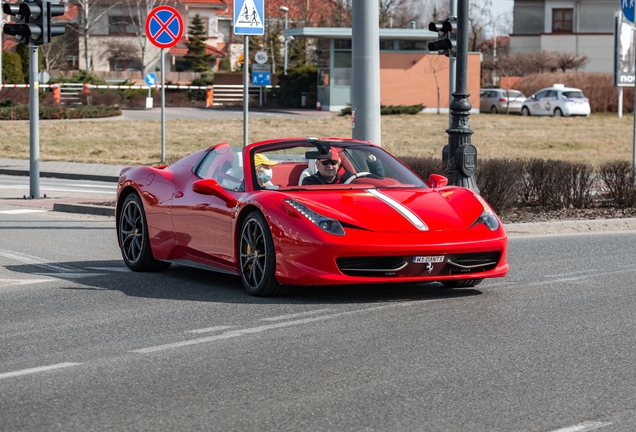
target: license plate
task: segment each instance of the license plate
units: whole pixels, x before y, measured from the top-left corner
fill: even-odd
[[[440,263],[444,261],[444,256],[415,256],[413,259],[413,263]]]

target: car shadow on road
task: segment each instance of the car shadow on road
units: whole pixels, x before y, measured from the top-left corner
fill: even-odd
[[[220,273],[173,264],[167,271],[138,273],[129,271],[120,260],[104,261],[54,262],[55,263],[14,265],[6,266],[7,270],[37,277],[46,276],[68,281],[73,284],[62,288],[70,290],[109,290],[118,291],[128,296],[145,298],[190,301],[245,304],[328,304],[383,303],[395,301],[430,300],[478,295],[482,292],[474,288],[464,289],[447,289],[439,283],[405,284],[390,282],[380,284],[317,286],[299,286],[291,287],[287,295],[278,297],[255,297],[248,295],[243,286],[240,276]]]

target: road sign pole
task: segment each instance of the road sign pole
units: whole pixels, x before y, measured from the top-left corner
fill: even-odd
[[[244,39],[244,50],[243,73],[243,83],[244,87],[243,92],[243,147],[246,147],[248,143],[248,122],[249,100],[249,81],[248,77],[249,75],[248,71],[249,67],[249,36],[245,34]]]
[[[164,164],[165,162],[165,49],[162,48],[161,51],[161,106],[161,163]]]
[[[30,124],[30,197],[33,199],[40,199],[39,182],[40,173],[39,164],[39,99],[38,94],[39,90],[38,73],[38,47],[29,43],[29,76]]]

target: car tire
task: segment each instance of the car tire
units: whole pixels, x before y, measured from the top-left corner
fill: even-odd
[[[522,116],[530,116],[530,112],[528,108],[527,107],[523,107],[521,113]]]
[[[490,110],[490,113],[493,114],[498,114],[498,110],[496,106],[493,105]]]
[[[560,108],[556,107],[558,108],[555,108],[553,116],[554,115],[556,117],[562,117],[563,115],[563,113]]]
[[[275,249],[269,227],[262,213],[255,210],[247,216],[241,226],[239,234],[239,268],[243,284],[249,294],[255,296],[275,296],[287,293],[287,287],[279,284],[275,277],[276,263]]]
[[[117,229],[121,253],[126,266],[133,271],[140,272],[160,271],[169,268],[172,263],[157,260],[153,257],[150,242],[147,223],[143,206],[141,199],[137,193],[131,193],[125,199],[120,209],[119,216],[119,223]]]
[[[463,280],[450,280],[441,282],[445,287],[450,288],[464,288],[473,287],[481,283],[484,279],[465,279]]]

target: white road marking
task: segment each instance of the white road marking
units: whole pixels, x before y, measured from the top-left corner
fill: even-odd
[[[567,282],[572,282],[590,279],[590,278],[595,277],[602,277],[610,275],[614,275],[622,273],[632,273],[636,272],[636,269],[627,269],[623,270],[619,270],[607,272],[601,272],[593,273],[589,275],[578,277],[567,278],[553,279],[543,281],[539,281],[531,283],[524,283],[523,287],[546,285],[554,283]],[[503,288],[511,286],[519,286],[520,282],[507,282],[496,282],[488,284],[488,288]]]
[[[224,330],[236,327],[237,326],[217,326],[215,327],[205,328],[186,331],[186,333],[207,333],[222,330]]]
[[[62,192],[84,192],[103,193],[106,191],[111,191],[116,192],[117,186],[103,185],[75,185],[67,187],[52,187],[41,185],[40,188],[41,190]],[[9,189],[24,189],[30,185],[7,185],[2,188]],[[95,189],[97,190],[90,190]]]
[[[558,429],[551,432],[585,432],[598,429],[612,424],[613,423],[595,422],[585,422],[580,424],[564,428]]]
[[[420,303],[417,301],[407,301],[409,302],[398,303],[356,310],[337,313],[334,314],[283,322],[227,332],[219,335],[161,345],[129,351],[136,353],[146,354],[175,348],[179,348],[193,345],[242,336],[248,334],[260,333],[269,330],[283,328],[298,325],[327,320],[349,315],[395,307],[398,306],[406,306]]]
[[[63,368],[81,365],[83,363],[62,363],[58,364],[27,369],[4,373],[0,374],[0,379],[10,378],[13,377],[30,374],[48,371]]]
[[[328,312],[333,311],[333,309],[327,308],[328,309],[323,309],[311,311],[292,314],[283,315],[275,317],[262,318],[261,321],[275,321],[288,319],[302,317],[300,316],[305,316],[319,314],[324,312]]]
[[[0,249],[0,256],[6,257],[18,261],[25,263],[34,265],[50,270],[58,272],[84,272],[80,269],[75,269],[68,267],[61,266],[52,264],[40,258],[21,253],[8,250],[4,250]]]
[[[0,214],[4,214],[15,215],[20,214],[35,213],[46,212],[49,210],[39,209],[16,209],[14,210],[6,210],[0,211]]]
[[[76,279],[81,278],[89,277],[104,276],[104,273],[97,273],[81,272],[74,271],[76,272],[67,272],[45,273],[33,273],[42,276],[48,276],[58,278]]]
[[[128,267],[122,266],[120,267],[86,267],[86,269],[96,270],[101,271],[124,272],[131,272],[131,271]]]
[[[15,279],[0,279],[0,287],[7,286],[15,286],[31,284],[38,283],[46,282],[50,282],[52,280],[50,279],[33,279],[29,280]]]

